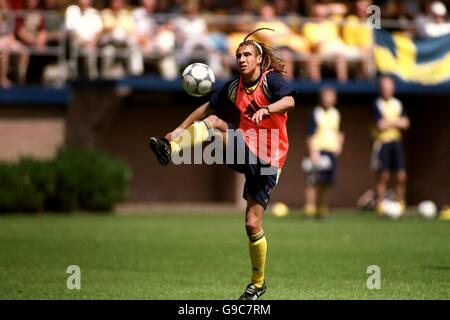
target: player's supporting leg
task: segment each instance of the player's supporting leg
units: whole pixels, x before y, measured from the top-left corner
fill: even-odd
[[[318,211],[320,218],[326,218],[329,214],[328,200],[330,188],[330,186],[326,184],[319,184],[317,188],[317,195]]]
[[[396,184],[395,191],[399,201],[401,203],[403,210],[405,209],[406,205],[405,201],[406,187],[407,175],[405,170],[400,170],[396,172]]]
[[[246,222],[246,229],[249,240],[249,250],[252,267],[252,271],[251,282],[244,293],[240,297],[241,300],[256,300],[266,291],[265,278],[265,266],[267,250],[267,243],[263,228],[262,227],[262,222],[264,209],[262,205],[260,204],[249,195],[247,195]]]
[[[314,217],[316,213],[317,210],[316,205],[317,191],[316,186],[313,185],[309,183],[308,182],[305,188],[305,204],[304,211],[305,217],[310,218]]]
[[[377,207],[376,209],[378,214],[382,214],[383,213],[382,202],[385,196],[386,191],[388,182],[389,182],[390,176],[390,172],[387,170],[381,170],[378,174],[378,179],[376,187],[377,199]]]

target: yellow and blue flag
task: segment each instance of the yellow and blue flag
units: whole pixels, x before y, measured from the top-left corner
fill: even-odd
[[[419,39],[413,38],[401,33],[390,33],[385,30],[380,29],[375,31],[375,36],[374,57],[376,66],[379,73],[393,75],[405,82],[414,83],[425,85],[435,85],[445,83],[450,83],[450,35],[433,38]]]

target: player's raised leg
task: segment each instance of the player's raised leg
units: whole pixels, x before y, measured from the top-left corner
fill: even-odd
[[[226,122],[214,115],[210,115],[200,121],[196,121],[196,120],[185,129],[181,126],[168,134],[164,138],[150,137],[149,144],[150,148],[155,154],[161,165],[168,165],[170,162],[172,153],[177,153],[184,149],[194,147],[201,144],[206,141],[210,140],[213,133],[217,131],[221,133],[225,136],[227,131],[228,126]],[[196,113],[197,109],[192,115]]]

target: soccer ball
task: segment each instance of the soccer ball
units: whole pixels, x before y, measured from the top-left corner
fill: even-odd
[[[386,199],[382,201],[382,210],[385,215],[393,219],[397,219],[401,217],[403,213],[403,208],[400,202],[392,200]]]
[[[272,215],[276,216],[277,217],[283,217],[289,214],[289,207],[285,204],[281,202],[277,202],[272,206],[271,211]]]
[[[419,204],[417,208],[418,211],[421,216],[427,219],[431,219],[437,216],[437,208],[434,202],[427,200],[429,201],[423,201],[420,203]]]
[[[193,63],[185,68],[182,74],[182,84],[185,91],[189,94],[195,97],[200,97],[205,95],[211,92],[213,88],[215,81],[215,76],[212,70],[208,65],[201,63]]]

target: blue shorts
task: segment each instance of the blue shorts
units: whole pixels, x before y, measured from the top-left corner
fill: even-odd
[[[335,154],[331,152],[324,151],[320,151],[320,155],[324,155],[329,157],[331,161],[331,166],[329,169],[325,170],[319,170],[318,173],[318,183],[324,185],[331,185],[335,182],[336,178],[337,166],[337,158]]]
[[[244,137],[240,134],[234,136],[233,141],[229,140],[227,146],[225,149],[223,155],[224,162],[227,166],[236,171],[245,175],[245,182],[243,194],[244,199],[248,200],[246,195],[249,195],[266,209],[271,197],[272,192],[278,181],[280,169],[269,164],[265,163],[252,153],[245,143]],[[228,124],[228,129],[236,130],[235,126],[229,123]],[[240,153],[241,157],[238,156]]]
[[[396,141],[388,143],[382,144],[378,152],[378,163],[377,170],[398,171],[405,169],[404,162],[404,156],[403,147],[400,141]]]

